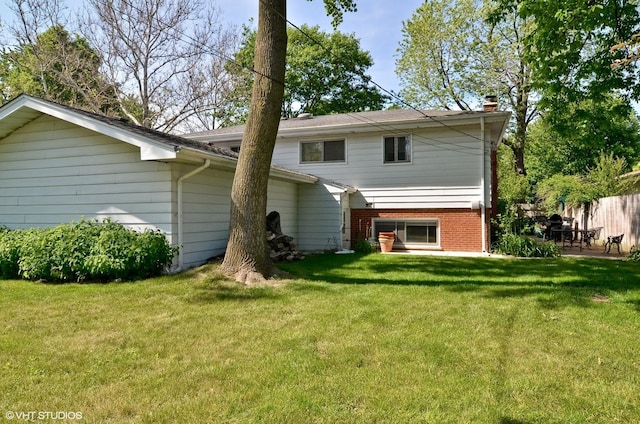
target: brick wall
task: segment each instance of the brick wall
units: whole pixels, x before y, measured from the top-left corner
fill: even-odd
[[[482,217],[481,210],[461,209],[351,209],[351,232],[352,248],[356,241],[365,238],[371,230],[372,218],[392,218],[396,219],[417,218],[439,219],[440,224],[440,246],[443,251],[482,252]]]

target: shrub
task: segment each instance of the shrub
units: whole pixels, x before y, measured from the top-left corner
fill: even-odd
[[[158,275],[167,269],[177,252],[177,248],[171,247],[162,232],[149,230],[137,232],[122,225],[107,219],[102,222],[85,220],[60,225],[53,228],[5,231],[0,236],[0,265],[3,278],[11,278],[20,277],[33,280],[64,281],[107,281],[119,279],[137,279]]]
[[[631,252],[627,255],[627,259],[631,261],[636,261],[640,262],[640,250],[638,247],[634,246],[633,246],[630,251]]]
[[[359,239],[356,243],[354,250],[359,253],[369,254],[375,251],[375,246],[371,244],[373,243],[371,241],[363,239]]]
[[[0,228],[0,278],[11,279],[19,277],[19,269],[18,265],[19,255],[19,248],[21,243],[20,239],[22,235],[22,232],[11,231],[5,228]]]
[[[554,243],[549,241],[541,243],[539,243],[530,238],[508,233],[503,235],[497,243],[495,249],[498,253],[520,257],[555,257],[560,256],[560,248]]]

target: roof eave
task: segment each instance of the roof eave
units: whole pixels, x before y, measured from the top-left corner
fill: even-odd
[[[176,159],[177,147],[161,143],[143,135],[133,133],[124,129],[118,128],[96,119],[76,112],[74,110],[26,95],[21,95],[0,108],[0,121],[3,121],[25,109],[29,109],[40,113],[41,115],[25,114],[23,118],[12,125],[13,131],[25,125],[43,114],[49,115],[81,127],[122,141],[140,148],[141,160],[157,160]]]

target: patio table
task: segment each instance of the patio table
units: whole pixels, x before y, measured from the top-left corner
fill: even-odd
[[[595,234],[601,229],[599,228],[583,229],[578,229],[566,227],[561,228],[552,228],[551,231],[552,234],[558,234],[559,238],[563,245],[564,248],[566,241],[569,241],[571,247],[573,247],[574,243],[578,243],[581,252],[583,249],[583,242],[589,247],[591,247],[591,238],[595,238]]]

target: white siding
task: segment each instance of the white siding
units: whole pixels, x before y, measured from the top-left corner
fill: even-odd
[[[283,233],[292,237],[297,240],[298,236],[298,186],[292,183],[271,179],[269,183],[268,191],[267,214],[272,211],[276,211],[280,214],[281,226]]]
[[[230,196],[233,177],[233,172],[213,169],[207,169],[183,181],[183,242],[184,268],[188,268],[202,264],[209,258],[223,254],[227,246],[230,209]],[[196,168],[196,166],[184,166],[176,166],[177,170],[176,179]]]
[[[332,134],[331,139],[343,137],[346,141],[346,161],[342,163],[327,163],[301,164],[299,158],[299,139],[279,139],[274,150],[274,163],[353,186],[359,189],[372,188],[417,187],[476,187],[480,186],[481,160],[480,124],[458,127],[454,129],[442,128],[420,129],[413,132],[395,131],[391,128],[386,132],[384,127],[377,132],[358,134]],[[383,164],[383,135],[408,135],[412,137],[412,156],[411,163]]]
[[[0,141],[0,224],[12,228],[46,227],[81,219],[100,219],[108,217],[137,229],[158,228],[171,235],[171,203],[172,199],[170,166],[164,163],[140,161],[140,149],[49,116],[43,116]]]
[[[352,197],[351,207],[358,208],[395,209],[418,208],[470,208],[472,203],[480,201],[482,196],[480,187],[409,187],[407,188],[379,189],[362,189]]]
[[[342,218],[342,210],[340,201],[342,190],[321,183],[311,185],[299,185],[299,194],[298,247],[302,250],[321,250],[341,248],[343,235],[341,230]]]
[[[184,268],[188,268],[202,264],[209,258],[221,255],[225,252],[229,234],[230,204],[230,196],[234,172],[214,169],[207,169],[183,182],[183,241]],[[286,234],[296,238],[297,220],[297,188],[296,184],[270,179],[268,193],[267,213],[273,210],[279,211],[281,218],[282,230]],[[175,176],[176,181],[180,175],[184,175],[197,167],[180,166]]]

